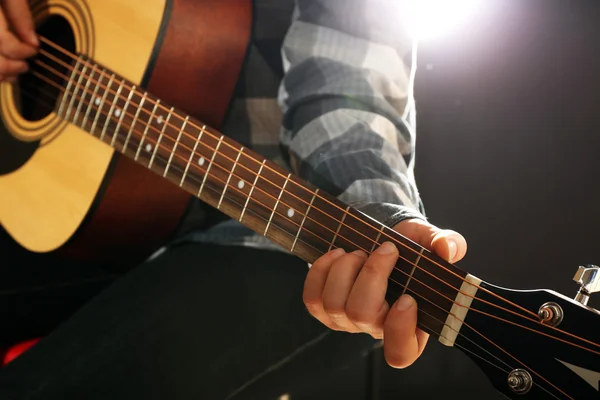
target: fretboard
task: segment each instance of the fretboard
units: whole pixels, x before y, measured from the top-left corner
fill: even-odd
[[[420,327],[435,335],[439,336],[462,282],[467,274],[392,230],[256,153],[188,115],[181,112],[116,74],[80,56],[73,64],[57,107],[57,115],[103,141],[117,151],[149,169],[309,263],[313,262],[327,251],[340,247],[348,251],[361,249],[370,254],[380,244],[386,241],[394,241],[400,252],[400,260],[390,278],[388,292],[391,300],[406,292],[417,298],[420,311]]]

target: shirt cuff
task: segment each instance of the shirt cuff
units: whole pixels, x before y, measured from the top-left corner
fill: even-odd
[[[402,205],[388,203],[362,202],[351,205],[356,209],[385,225],[392,228],[403,220],[410,219],[420,219],[427,222],[426,216],[412,208]]]

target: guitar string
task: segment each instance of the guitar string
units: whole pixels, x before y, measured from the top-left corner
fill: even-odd
[[[426,270],[419,268],[419,270],[424,272],[452,289],[458,293],[462,293],[466,296],[474,298],[470,295],[465,294],[452,285],[444,281],[438,277]],[[537,320],[530,319],[515,312],[511,310],[509,310],[490,302],[483,299],[479,299],[481,302],[486,303],[494,307],[499,308],[505,311],[513,314],[527,319],[537,324]],[[341,238],[346,240],[353,245],[369,254],[369,251],[348,239],[343,235],[337,235]],[[307,217],[318,225],[324,228],[332,233],[336,233],[333,230],[321,224],[317,221],[309,217]],[[416,266],[411,261],[400,255],[399,258],[407,262],[410,266]],[[306,230],[314,236],[328,244],[324,239],[317,235],[313,232]],[[275,200],[275,197],[266,192],[264,192],[259,188],[257,188],[268,196]],[[406,275],[406,273],[397,268],[394,269],[401,272]],[[290,206],[283,201],[279,202],[285,205]],[[218,164],[217,163],[217,167],[226,170]],[[452,299],[446,297],[449,301],[453,302]],[[280,212],[276,213],[280,216],[282,216]],[[295,222],[291,221],[297,226],[298,226]],[[236,177],[238,175],[232,174]]]
[[[435,320],[443,324],[443,326],[448,326],[448,328],[455,331],[459,335],[475,345],[488,354],[492,357],[498,360],[510,368],[511,368],[508,364],[487,350],[483,348],[468,337],[454,328],[450,327],[446,323],[441,321],[435,317],[423,310],[420,310]],[[505,370],[492,362],[475,353],[456,343],[454,345],[472,354],[494,366],[502,371],[506,372]],[[470,326],[465,323],[465,327],[466,326],[473,331],[478,335],[487,340],[491,343],[495,345],[492,341]],[[500,347],[496,345],[499,349],[503,351],[521,365],[526,365],[521,362],[515,357],[510,354]],[[439,295],[448,299],[447,297],[432,289],[415,278],[416,281],[422,285],[430,289]],[[446,312],[442,307],[434,303],[430,300],[426,298],[422,298],[437,307],[443,311]],[[218,195],[221,192],[210,185],[206,187],[209,188]],[[560,390],[553,385],[548,382],[539,374],[532,370],[535,374],[539,376],[549,384],[554,387],[560,391]],[[433,329],[422,323],[419,323],[423,326],[430,331],[435,332]],[[407,288],[406,289],[412,292],[419,297],[422,297],[418,293],[411,289]],[[248,210],[252,212],[264,221],[267,221],[258,214],[252,210]],[[396,284],[402,288],[404,286],[391,278],[390,279]],[[260,205],[264,206],[268,209],[264,204],[260,203],[255,200],[254,202]],[[547,392],[547,390],[536,383],[541,389]],[[439,337],[445,338],[440,332]],[[236,203],[233,199],[228,199],[232,201]],[[180,167],[175,166],[176,169]],[[196,183],[200,183],[197,180]],[[276,222],[274,225],[277,226]],[[455,316],[456,319],[460,320]],[[29,97],[34,97],[33,95]],[[552,395],[549,391],[548,393]],[[307,244],[308,246],[313,247],[311,246]]]
[[[478,298],[470,295],[465,295],[467,296],[478,299],[478,300],[493,306],[497,308],[503,309],[503,310],[531,321],[537,324],[541,323],[537,320],[531,319],[507,309],[497,305]],[[594,350],[587,349],[576,344],[567,342],[562,339],[554,337],[542,332],[534,331],[534,332],[543,334],[544,335],[555,339],[560,340],[572,345],[577,346],[589,351],[593,351]],[[456,290],[457,288],[440,279],[434,275],[423,269],[419,268],[421,270],[432,276],[453,289]],[[569,335],[585,342],[589,342],[590,344],[598,346],[597,344],[586,340],[587,339],[580,338],[576,336],[560,330],[556,329],[558,331],[564,334]],[[345,238],[342,236],[340,237],[344,239],[365,251],[366,250]],[[313,221],[327,229],[333,233],[332,230],[313,220]],[[547,328],[555,328],[543,324],[541,325]],[[414,266],[409,260],[402,258],[409,263]],[[69,78],[61,74],[65,80]],[[217,164],[217,166],[223,169],[224,168]],[[263,191],[263,192],[271,197],[269,194]],[[531,328],[522,327],[530,330]],[[373,240],[367,237],[368,240]],[[329,214],[323,213],[327,216]],[[480,310],[474,309],[478,312]],[[272,184],[277,187],[279,186]],[[517,324],[516,324],[518,326],[522,326]],[[461,291],[458,292],[462,293]],[[205,146],[210,147],[211,146]]]
[[[569,398],[569,399],[573,400],[573,398],[560,389],[555,385],[549,381],[540,374],[528,366],[523,362],[519,360],[513,355],[509,352],[504,349],[499,345],[487,337],[483,335],[477,330],[472,327],[468,324],[464,324],[474,332],[479,335],[491,344],[499,349],[511,358],[515,360],[515,361],[523,366],[528,370],[539,377],[543,380],[548,384],[553,387],[558,391]]]
[[[300,213],[300,216],[305,216],[311,221],[327,230],[331,233],[335,234],[335,231],[315,220],[305,213]],[[369,254],[370,251],[348,239],[342,234],[338,234],[337,237],[345,240],[359,249]],[[458,289],[454,286],[444,281],[428,271],[419,269],[438,280],[452,289],[456,291],[458,296]],[[311,231],[303,227],[303,230],[311,234],[325,243],[330,245],[330,242]],[[277,201],[276,197],[258,187],[255,188],[272,199]],[[275,210],[279,216],[285,217],[289,221],[293,223],[296,227],[300,227],[296,222],[291,219],[286,217],[276,210]],[[46,77],[38,75],[36,71],[32,72],[39,78],[44,80],[48,83],[53,82]],[[398,257],[405,261],[411,266],[416,266],[409,260],[401,256]],[[221,170],[225,172],[229,171],[217,163],[213,164]],[[145,140],[153,144],[157,144],[157,142],[153,141],[151,137],[146,136]],[[246,194],[232,185],[229,184],[227,188],[231,187],[244,195]],[[279,203],[288,207],[293,208],[283,200],[279,200]],[[204,170],[194,164],[189,167],[202,171]],[[231,174],[247,183],[251,184],[234,173]],[[81,101],[85,104],[90,104],[82,96]],[[158,147],[168,151],[169,150],[159,144]],[[181,156],[177,155],[175,156],[181,160],[186,161]],[[108,114],[101,112],[99,113],[103,116],[108,117]],[[139,126],[143,127],[147,126],[140,122]],[[115,122],[112,116],[110,116],[111,122]],[[225,182],[216,177],[214,177],[223,183]],[[56,88],[61,88],[54,82]],[[404,272],[397,268],[395,269],[399,271]],[[122,124],[126,128],[129,126]],[[114,135],[119,135],[116,131]],[[200,153],[194,153],[194,155],[198,155]],[[69,117],[65,115],[65,119]]]
[[[429,289],[433,292],[451,301],[451,299],[444,295],[431,288],[427,285],[423,283],[416,278],[413,278],[416,282]],[[256,204],[262,206],[267,210],[270,210],[266,205],[255,199],[250,199]],[[211,190],[217,194],[223,192],[218,189],[213,187],[212,185],[207,185]],[[448,312],[437,304],[425,298],[422,299],[431,302],[431,304],[437,307],[444,312]],[[306,246],[312,247],[315,251],[320,253],[321,251],[308,243],[300,239]],[[39,102],[39,99],[35,96],[23,90],[25,94]],[[403,289],[406,287],[392,278],[389,279],[396,284]],[[326,240],[317,235],[310,231],[307,231],[316,237],[324,241],[324,243],[329,244]],[[190,175],[191,180],[194,180],[196,184],[199,184],[200,182],[194,175]],[[251,209],[249,211],[253,212],[256,216],[260,218],[264,221],[268,221],[263,218],[257,213]],[[419,293],[409,288],[406,289],[412,291],[416,296],[422,297]],[[242,205],[238,203],[233,199],[228,196],[228,200],[229,200],[235,203],[240,206]],[[172,167],[179,170],[179,172],[184,172],[179,168],[180,167],[176,165]],[[54,107],[50,105],[46,102],[42,103],[52,109]],[[214,177],[222,183],[224,184],[227,182],[221,181],[218,177]],[[288,232],[284,232],[292,237],[294,236]],[[449,326],[449,328],[455,330],[458,334],[459,332],[455,329]],[[408,276],[406,272],[399,270],[401,272]],[[291,223],[295,223],[294,221],[288,219]],[[443,322],[435,318],[438,322],[442,323]],[[103,116],[108,116],[107,114],[103,114]],[[85,99],[81,101],[85,103]],[[202,168],[198,168],[203,172]],[[229,187],[234,188],[230,184]],[[47,91],[44,93],[48,95]],[[277,226],[275,221],[274,225]],[[429,329],[433,331],[430,327]],[[446,325],[445,323],[442,324]]]
[[[461,334],[461,338],[462,337],[466,338],[465,339],[470,341],[473,342],[473,341],[463,334]],[[483,337],[487,340],[489,341],[489,339],[483,336],[481,333],[477,332],[476,332],[478,335]],[[442,295],[438,292],[434,290],[432,291],[436,292],[439,295],[448,299],[447,297]],[[416,279],[414,279],[424,286],[429,287]],[[402,285],[392,279],[393,281],[401,287],[402,287]],[[216,192],[214,193],[219,193],[219,191],[214,189],[211,187],[212,190]],[[499,358],[497,357],[492,354],[488,352],[489,354],[497,359]],[[514,357],[513,357],[508,353],[506,354],[508,354],[518,362],[520,362]],[[474,329],[466,324],[471,330],[475,331]],[[413,292],[417,295],[418,295],[415,291],[408,289],[412,292]],[[431,303],[433,303],[431,301],[425,298],[425,300]],[[444,311],[440,306],[433,304]],[[480,346],[475,343],[474,344],[481,348],[481,346]],[[451,329],[455,331],[456,331],[456,329],[450,328]],[[460,334],[458,331],[457,330],[457,334]],[[544,378],[540,376],[543,380]],[[445,323],[442,325],[446,325]],[[443,335],[439,335],[442,336],[443,338]],[[462,346],[458,346],[461,347],[462,349]],[[502,348],[499,349],[503,350]],[[538,375],[540,374],[535,373]],[[436,320],[438,319],[436,318],[435,318]],[[430,330],[432,329],[430,328],[429,328]],[[542,388],[542,389],[546,390],[543,388]]]
[[[372,238],[368,237],[361,232],[338,220],[321,210],[317,207],[313,207],[327,217],[332,218],[336,222],[340,223],[341,226],[345,226],[359,234],[372,242],[374,242]],[[529,318],[508,309],[503,309],[506,311],[515,315],[517,315],[534,322],[539,323],[538,319]],[[59,60],[47,53],[49,57],[50,57],[70,70],[73,71],[73,68]],[[302,202],[306,205],[308,205],[308,202],[301,198],[300,198],[293,193],[287,191],[285,192],[296,198]],[[460,279],[465,282],[464,278],[449,270],[445,267],[441,268],[454,275]],[[282,188],[265,178],[263,180],[273,185],[274,187],[283,191]],[[376,228],[372,226],[367,224],[367,225],[374,229],[378,232],[383,233],[389,238],[391,237],[381,230],[381,228]],[[115,99],[117,98],[116,93],[112,89],[108,88],[101,84],[99,85],[115,95]],[[417,254],[417,251],[402,243],[399,244]],[[238,164],[243,168],[253,174],[256,173],[242,164]],[[208,145],[203,143],[200,143],[205,147],[209,149],[214,151],[215,149]],[[535,316],[536,314],[528,310],[524,310],[528,313]],[[95,83],[100,83],[91,78],[91,74],[88,78]],[[482,299],[478,299],[478,300],[488,304],[492,304]],[[221,154],[223,157],[233,161],[230,157]],[[156,132],[160,132],[153,126],[150,128]],[[207,131],[209,135],[216,139],[215,135],[211,135],[211,131]],[[457,288],[448,284],[449,283],[445,282],[444,283],[456,290]],[[190,148],[183,143],[182,147],[189,149]],[[258,161],[251,157],[244,155],[248,158],[252,159],[258,163]],[[61,74],[60,74],[63,78],[69,80],[69,78]],[[175,129],[178,129],[169,123],[166,124],[170,126]],[[172,141],[176,141],[169,136],[166,137]],[[143,109],[144,113],[149,114],[147,110]],[[424,256],[423,258],[430,261],[428,257]],[[434,265],[441,266],[437,263],[433,262]],[[503,298],[504,302],[512,303],[504,299]],[[487,290],[483,288],[479,287],[479,289],[484,289],[487,293]],[[518,308],[522,308],[520,306],[514,305]],[[468,282],[470,285],[475,286],[470,282]],[[80,85],[76,84],[76,89]],[[119,97],[119,99],[123,100],[123,97]],[[81,73],[77,73],[77,75],[82,75]],[[493,306],[500,307],[502,306],[495,305]],[[85,62],[85,64],[90,65],[89,63]],[[104,72],[101,73],[107,76]],[[134,107],[137,104],[133,103]],[[125,113],[130,116],[130,113]],[[320,196],[316,196],[318,197],[324,199]],[[348,214],[347,211],[343,213]],[[185,136],[191,137],[186,134]],[[308,217],[315,222],[312,218]],[[392,238],[396,243],[397,241]],[[429,271],[424,271],[427,272],[429,275]],[[326,202],[333,204],[328,201]],[[297,183],[291,181],[295,184]],[[329,230],[333,232],[330,228]],[[468,295],[466,296],[473,297]],[[282,175],[278,173],[278,171],[277,174]],[[340,208],[336,206],[338,209]],[[127,85],[124,86],[128,87]]]
[[[497,298],[527,313],[537,318],[537,314],[499,295],[487,289],[466,280],[464,278],[423,254],[422,257],[437,266],[456,276],[464,282]],[[364,221],[323,197],[296,182],[292,181],[293,184],[302,189],[328,203],[342,212],[346,215],[349,215],[360,223],[378,231],[378,232],[392,240],[398,241],[380,228],[375,228]],[[47,39],[40,36],[40,40],[53,47],[73,60],[81,60],[76,55]],[[283,174],[267,165],[264,166],[269,170],[283,178],[285,178]],[[413,253],[418,254],[419,252],[403,243],[399,243]],[[169,111],[164,105],[158,104],[151,99],[149,101],[166,111]],[[245,157],[259,164],[262,162],[244,153]],[[225,145],[236,151],[240,151],[226,141]],[[212,134],[209,130],[204,130],[215,140],[217,135]],[[175,117],[182,121],[185,119],[176,113]],[[190,121],[190,125],[200,129],[202,128]],[[88,66],[92,65],[87,60],[83,60],[83,63]],[[100,73],[105,76],[109,76],[104,70]],[[133,88],[125,85],[129,91]],[[139,91],[133,91],[139,95]],[[148,113],[148,111],[144,109],[144,112]],[[113,92],[110,88],[107,90]],[[189,137],[194,138],[186,134]]]
[[[482,289],[486,292],[497,298],[522,310],[531,315],[537,316],[536,315],[536,314],[498,295],[497,294],[490,291],[485,288],[481,288],[479,285],[475,285],[470,282],[467,281],[452,271],[449,270],[445,267],[434,261],[425,256],[422,257],[428,260],[439,267],[456,276],[464,282],[468,282],[469,285],[478,287],[478,289]],[[533,323],[539,324],[543,326],[548,327],[548,326],[543,324],[543,322],[530,318],[528,318],[522,315],[516,313],[510,310],[505,309],[495,304],[490,303],[482,299],[476,298],[480,301],[482,301],[491,305],[495,307],[503,309],[508,312],[529,320],[535,322]],[[417,253],[417,251],[408,246],[403,243],[399,242],[390,236],[379,228],[377,228],[378,231],[386,236],[390,239],[406,248],[410,251]],[[561,332],[561,333],[569,335],[578,339],[596,346],[600,346],[600,344],[597,344],[582,338],[580,338],[576,336],[566,332],[564,332],[561,330],[556,329],[556,330]],[[345,215],[350,214],[355,219],[364,224],[372,228],[374,227],[370,225],[351,214],[346,211],[348,210],[343,210],[343,211]],[[342,210],[340,207],[332,203],[328,200],[322,197],[323,196],[318,196],[318,197],[339,209]],[[348,227],[361,235],[366,237],[365,235],[362,235],[362,233],[355,230],[354,228],[350,227],[342,222],[340,225],[344,225]],[[450,285],[446,282],[434,276],[437,279],[456,290],[456,288],[452,285]],[[259,161],[250,156],[246,154],[243,154],[248,158],[249,158],[257,163],[259,163]],[[277,171],[272,169],[267,165],[267,168],[270,169],[277,174],[283,177],[283,175]],[[307,189],[304,188],[300,185],[293,181],[292,182],[292,183],[307,191],[312,192]],[[285,189],[285,185],[283,189],[279,187],[272,182],[269,182],[274,186],[282,190],[282,193]],[[291,192],[290,194],[307,204],[307,202],[302,199],[300,199],[295,195]],[[209,135],[216,139],[216,136],[210,133],[212,132],[208,131],[207,131]],[[547,336],[553,338],[555,337],[551,336],[542,332],[533,331],[538,333],[542,333]],[[230,145],[226,141],[226,145],[232,148],[237,151],[239,151]],[[167,110],[167,109],[164,105],[160,105],[163,110]],[[182,120],[184,119],[176,114],[175,112],[176,117],[179,117],[181,121]],[[247,167],[242,164],[241,163],[241,167],[248,169]],[[173,126],[167,122],[167,126],[168,125],[174,128],[174,126]],[[90,65],[86,60],[84,64]],[[361,247],[351,242],[349,243],[351,243],[360,248]],[[367,237],[367,238],[368,240],[373,241],[371,238]],[[432,275],[427,271],[423,270],[425,272],[430,275]],[[106,75],[107,74],[103,71],[102,70],[102,74]],[[151,101],[152,103],[157,104],[152,99]],[[466,296],[473,298],[473,296],[469,295]],[[318,211],[320,211],[326,215],[328,215],[320,210]],[[144,109],[145,112],[148,113],[147,110]],[[195,125],[192,121],[191,125]],[[168,136],[167,137],[172,140],[174,140]],[[178,140],[175,144],[176,145],[178,144]],[[205,146],[210,148],[210,146],[205,145]],[[408,262],[412,264],[411,262],[405,259]],[[113,91],[109,89],[109,91],[110,91],[114,93]],[[224,156],[228,159],[230,157]],[[236,164],[234,162],[234,169]],[[331,230],[326,227],[325,228],[327,229],[331,231]],[[70,71],[71,70],[73,69],[69,67]],[[318,193],[314,193],[315,196]],[[320,225],[324,227],[322,224],[318,224]],[[130,89],[126,84],[125,87],[128,87]],[[423,269],[422,268],[418,268],[421,270]],[[555,338],[556,339],[560,340],[559,338]],[[115,96],[115,100],[116,98],[118,96]],[[309,217],[309,219],[311,219],[312,220],[313,219]],[[458,292],[462,293],[460,290]],[[566,342],[564,343],[570,343],[568,342],[564,341]],[[219,167],[221,166],[217,164]],[[334,220],[336,219],[332,217]],[[336,220],[336,222],[340,222],[338,221]],[[369,253],[367,250],[367,254]],[[262,178],[265,180],[267,179]],[[185,135],[188,136],[190,135]],[[210,149],[213,150],[215,149]],[[335,236],[334,239],[335,241]],[[571,344],[574,345],[576,344]]]

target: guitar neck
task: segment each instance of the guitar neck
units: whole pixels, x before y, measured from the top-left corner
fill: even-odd
[[[467,274],[394,231],[293,174],[188,115],[181,112],[116,74],[81,56],[74,63],[62,89],[63,93],[56,108],[58,116],[77,126],[111,146],[117,151],[149,169],[309,263],[313,262],[329,250],[341,247],[347,251],[362,250],[369,254],[380,244],[386,241],[394,241],[400,252],[399,262],[389,281],[389,295],[395,298],[406,292],[424,301],[419,301],[421,327],[433,335],[440,336],[457,294]]]

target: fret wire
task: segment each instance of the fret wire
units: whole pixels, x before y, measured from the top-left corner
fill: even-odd
[[[275,205],[271,214],[264,232],[264,235],[266,235],[276,210],[281,199],[281,197],[287,185],[292,174],[290,172],[287,177],[280,192],[275,204]]]
[[[244,147],[241,147],[234,162],[232,169],[229,175],[223,191],[217,206],[217,209],[220,209],[225,193],[228,187],[240,157],[244,151]]]
[[[196,150],[198,145],[200,142],[206,127],[206,125],[203,125],[200,131],[197,139],[195,143],[192,151],[189,158],[184,172],[181,180],[179,186],[182,187],[187,175],[189,168],[190,168],[191,162],[196,154]]]
[[[109,90],[111,86],[115,76],[113,73],[106,87],[102,97],[99,101],[98,107],[90,132],[93,136],[98,120],[99,116],[102,115],[101,110],[104,105]],[[95,101],[98,99],[94,100]]]
[[[202,181],[200,188],[198,192],[198,196],[199,198],[202,191],[209,174],[210,170],[214,164],[214,160],[218,152],[218,150],[223,141],[224,137],[222,134],[217,145],[214,151],[210,161],[209,166],[208,166]]]
[[[83,95],[76,110],[75,117],[73,120],[73,124],[77,125],[77,117],[79,114],[83,105],[86,96],[89,92],[89,86],[91,83],[93,79],[92,79],[95,73],[97,66],[98,65],[94,64],[91,71],[89,78],[86,83],[83,90]],[[83,130],[83,126],[81,126],[82,128]]]
[[[344,223],[345,219],[348,214],[348,210],[350,209],[350,206],[348,206],[345,211],[335,233],[334,237],[329,247],[329,250],[330,252],[337,238],[341,227]]]
[[[376,238],[370,251],[372,253],[374,252],[375,248],[379,243],[380,238],[382,234],[382,231],[383,227],[379,229],[378,230],[378,234]]]
[[[116,103],[120,97],[120,94],[122,90],[125,80],[123,79],[119,85],[117,90],[115,94],[105,121],[104,126],[101,133],[100,140],[103,140],[104,136],[105,136],[108,125],[112,118],[114,108]]]
[[[81,72],[78,80],[75,87],[71,100],[67,109],[66,116],[64,117],[68,118],[71,114],[71,111],[76,98],[77,94],[79,90],[82,85],[82,81],[88,68],[86,62]],[[82,102],[79,102],[79,104],[75,112],[74,118],[70,119],[74,125],[77,118],[77,111],[80,107]],[[83,96],[85,96],[85,92],[83,92]],[[78,57],[81,58],[81,56]]]
[[[63,97],[57,114],[63,117],[64,118],[66,118],[66,116],[62,114],[63,108],[64,110],[64,105],[67,98],[72,85],[76,74],[79,67],[79,65],[81,57],[80,56],[77,60],[73,69],[66,88],[65,92],[63,93]]]
[[[160,146],[160,143],[162,139],[171,117],[174,109],[174,107],[171,107],[167,116],[166,120],[161,123],[163,123],[163,127],[161,131],[158,139],[155,145],[155,148],[149,163],[148,168],[151,168],[155,158],[157,152]]]
[[[184,121],[178,135],[176,140],[172,151],[171,152],[167,165],[163,174],[163,177],[166,177],[174,155],[175,153],[181,137],[189,120],[189,115]]]
[[[412,266],[412,268],[402,292],[402,295],[404,295],[407,289],[416,269],[417,268],[422,256],[425,249],[423,247],[420,251],[416,261]],[[407,261],[410,263],[408,260]]]
[[[250,190],[243,209],[241,214],[238,221],[242,222],[242,221],[246,208],[251,197],[254,189],[262,171],[267,160],[263,158],[263,160],[254,180],[254,181]]]
[[[148,93],[144,92],[143,96],[141,96],[140,104],[137,107],[137,109],[128,131],[128,132],[123,148],[123,153],[125,153],[135,124],[137,123],[139,115],[144,104]]]
[[[125,102],[124,108],[123,109],[120,114],[118,123],[115,130],[115,134],[113,135],[113,139],[111,142],[111,147],[114,147],[115,142],[117,137],[125,115],[126,115],[127,110],[131,100],[136,90],[136,86],[134,85],[133,85]]]
[[[145,139],[148,131],[150,127],[155,114],[157,108],[160,102],[160,99],[156,101],[152,111],[149,119],[145,126],[143,134],[137,149],[136,154],[134,160],[137,161]]]
[[[101,83],[104,78],[104,74],[100,73],[94,90],[90,98],[87,109],[85,114],[81,125],[82,129],[85,129],[85,125],[91,111],[93,107],[94,102],[94,98],[96,98]],[[97,68],[97,64],[94,64],[95,68]]]
[[[251,214],[255,216],[261,222],[266,221],[266,218],[262,217],[260,212],[256,210],[256,208],[260,209],[268,207],[259,201],[254,199],[248,204],[249,197],[243,210],[247,210]],[[320,250],[316,248],[309,243],[305,241],[301,239],[298,241],[309,247],[316,253],[320,253]],[[274,222],[273,225],[278,227],[282,233],[292,238],[292,234],[282,227]],[[220,191],[214,187],[208,182],[207,188],[213,192],[218,195]],[[237,209],[241,204],[237,202],[235,198],[227,197],[225,198],[234,204]],[[230,212],[226,214],[233,218],[233,216]],[[251,207],[253,206],[257,208]]]
[[[291,248],[291,252],[293,252],[297,241],[300,234],[303,228],[306,219],[310,211],[314,201],[317,196],[320,189],[316,189],[305,214],[304,215],[301,223],[298,230]]]

